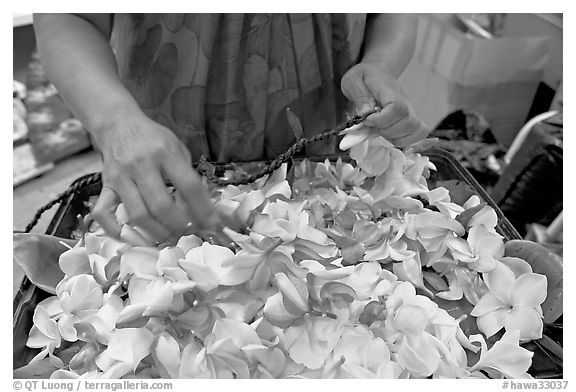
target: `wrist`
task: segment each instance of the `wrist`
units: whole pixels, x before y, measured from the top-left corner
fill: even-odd
[[[99,149],[104,150],[109,141],[115,136],[121,136],[120,133],[129,131],[139,122],[147,116],[136,106],[126,105],[121,104],[109,106],[101,109],[86,121],[86,127]]]

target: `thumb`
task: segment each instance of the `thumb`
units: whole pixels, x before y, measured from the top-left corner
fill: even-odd
[[[344,76],[342,80],[341,86],[343,94],[352,102],[353,102],[359,115],[362,115],[370,111],[376,104],[376,100],[364,82],[363,75],[361,72],[350,72]]]

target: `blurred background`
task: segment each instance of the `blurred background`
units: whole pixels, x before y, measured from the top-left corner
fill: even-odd
[[[420,18],[418,43],[412,60],[399,80],[417,113],[433,131],[431,135],[439,138],[439,146],[451,152],[489,193],[521,235],[544,244],[558,253],[562,252],[562,161],[563,153],[562,130],[562,64],[563,14],[421,14]],[[68,110],[44,71],[37,55],[31,14],[13,14],[13,92],[14,108],[13,147],[13,229],[22,231],[36,210],[82,175],[101,170],[100,156],[93,149],[88,134]],[[35,231],[43,233],[51,217],[50,212],[43,216]]]

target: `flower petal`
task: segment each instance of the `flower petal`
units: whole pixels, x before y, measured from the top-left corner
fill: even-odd
[[[282,294],[279,292],[268,298],[263,309],[264,315],[272,321],[281,323],[295,319],[299,317],[288,312],[285,307],[283,301]]]
[[[428,318],[425,310],[419,306],[409,305],[402,305],[395,311],[393,322],[394,327],[401,331],[404,335],[418,335],[423,332],[426,327],[428,320]]]
[[[308,301],[308,293],[305,286],[300,287],[296,281],[292,281],[285,273],[277,273],[274,278],[275,283],[282,294],[283,302],[286,308],[291,314],[298,315],[303,315],[309,308]]]
[[[171,378],[178,378],[179,374],[180,362],[181,355],[180,348],[176,339],[167,333],[163,333],[158,339],[155,352],[158,360],[167,371]]]
[[[53,341],[54,339],[44,334],[40,330],[37,326],[33,325],[30,330],[28,338],[26,344],[27,347],[36,348],[43,348]]]
[[[178,260],[185,257],[185,253],[180,248],[176,247],[166,248],[160,250],[157,261],[156,267],[157,273],[161,275],[166,268],[174,268],[178,266]]]
[[[232,339],[238,348],[241,348],[252,344],[255,345],[260,345],[261,341],[258,335],[254,329],[246,323],[228,318],[223,318],[216,321],[212,332],[215,336],[217,340],[221,340]]]
[[[197,284],[199,289],[206,291],[210,291],[219,285],[219,279],[215,272],[208,266],[198,263],[191,262],[186,259],[179,260],[181,268],[185,270],[192,281],[193,281]]]
[[[470,267],[479,272],[488,272],[492,270],[497,259],[499,259],[504,256],[504,243],[502,237],[489,231],[485,226],[480,225],[470,228],[467,240],[474,254],[478,256],[479,260],[471,263]]]
[[[526,377],[526,373],[531,364],[531,360],[534,354],[528,350],[523,348],[518,345],[519,334],[518,331],[507,331],[500,341],[496,342],[491,349],[486,352],[482,353],[481,357],[477,364],[468,370],[471,372],[484,368],[489,368],[498,370],[507,377],[513,379]]]
[[[78,339],[77,332],[74,325],[78,320],[76,317],[63,314],[58,321],[58,328],[62,338],[68,341],[73,342]]]
[[[43,334],[52,339],[59,339],[60,335],[56,322],[52,319],[50,317],[46,309],[42,306],[37,306],[34,312],[33,319],[34,324],[39,330]]]
[[[125,277],[127,274],[132,273],[139,277],[156,276],[156,264],[158,257],[158,252],[155,248],[147,247],[132,247],[125,252],[121,257],[120,266],[120,277]]]
[[[291,343],[285,342],[290,357],[296,362],[304,365],[311,369],[318,369],[323,365],[327,356],[333,349],[341,336],[342,330],[341,324],[335,320],[324,317],[311,317],[306,319],[304,325],[294,326],[287,328],[284,335],[281,339],[286,339],[291,340]]]
[[[514,273],[516,278],[521,277],[519,276],[529,273],[533,273],[532,268],[529,263],[522,259],[515,257],[504,257],[499,260],[510,268]]]
[[[102,376],[102,378],[111,379],[118,379],[123,377],[131,371],[133,371],[131,363],[118,361],[114,363],[110,367]]]
[[[65,274],[69,276],[73,276],[92,272],[90,269],[90,264],[88,258],[88,253],[85,247],[77,247],[77,248],[73,248],[61,254],[59,260],[59,265],[61,269]]]
[[[492,336],[504,327],[506,316],[511,312],[511,308],[502,308],[486,314],[477,318],[477,323],[478,327],[488,338]]]
[[[523,305],[514,306],[513,310],[506,316],[504,326],[507,331],[515,330],[519,330],[519,338],[524,341],[528,340],[539,339],[542,337],[543,326],[543,322],[541,317],[535,309]]]
[[[439,365],[440,359],[440,355],[437,350],[435,345],[427,335],[423,335],[422,338],[414,339],[410,342],[405,336],[403,339],[398,350],[398,357],[402,365],[411,373],[419,377],[427,377],[433,374]]]
[[[540,305],[545,301],[547,294],[547,279],[544,275],[533,273],[528,273],[519,277],[513,286],[511,296],[511,303],[515,305],[524,305],[535,308]]]
[[[116,329],[111,332],[108,346],[105,351],[111,359],[130,364],[129,369],[136,369],[141,360],[150,353],[150,348],[155,338],[153,334],[146,328],[125,328],[121,329]]]
[[[194,248],[198,247],[202,245],[202,240],[198,237],[195,235],[189,235],[187,236],[182,236],[178,241],[176,245],[179,248],[184,252],[184,254],[188,253],[188,251]]]
[[[473,195],[463,204],[463,208],[466,210],[467,210],[480,204],[481,203],[480,199],[477,195]]]
[[[346,134],[341,141],[339,146],[340,150],[347,150],[356,145],[366,140],[370,133],[370,129],[367,127],[361,127],[354,130],[348,130]]]
[[[266,199],[264,193],[260,190],[255,190],[247,193],[242,200],[239,205],[235,212],[235,214],[242,223],[246,223],[251,213],[260,206],[263,204]]]
[[[116,321],[118,325],[128,323],[142,316],[147,307],[147,303],[140,303],[128,305],[121,311]]]
[[[495,211],[492,207],[485,205],[481,210],[471,217],[468,223],[468,226],[473,227],[479,225],[483,225],[488,229],[493,230],[496,226],[498,222],[498,218]]]
[[[267,198],[271,198],[272,196],[276,196],[281,195],[288,199],[291,197],[292,190],[288,182],[288,181],[285,180],[275,184],[266,189],[262,190],[265,191],[265,197]]]
[[[513,271],[504,264],[498,261],[496,261],[494,269],[491,271],[483,274],[483,278],[489,290],[502,302],[508,304],[512,304],[511,299],[512,290],[516,281]]]
[[[509,306],[501,301],[492,293],[488,292],[483,296],[473,309],[469,315],[476,317],[480,317],[485,315],[498,309],[504,308]]]
[[[168,310],[172,304],[173,300],[173,291],[170,282],[168,282],[162,278],[157,278],[149,283],[146,288],[147,294],[147,309],[143,314],[144,316]]]

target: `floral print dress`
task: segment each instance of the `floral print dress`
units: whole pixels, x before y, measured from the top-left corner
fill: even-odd
[[[340,91],[340,81],[344,73],[359,60],[367,15],[339,14],[115,14],[111,43],[117,59],[121,79],[147,115],[154,120],[170,129],[187,145],[195,161],[203,155],[214,161],[241,161],[273,158],[295,142],[295,136],[288,125],[286,107],[294,112],[302,123],[306,137],[334,126],[345,118],[347,101]],[[312,155],[336,152],[334,139],[307,147],[306,153]]]

